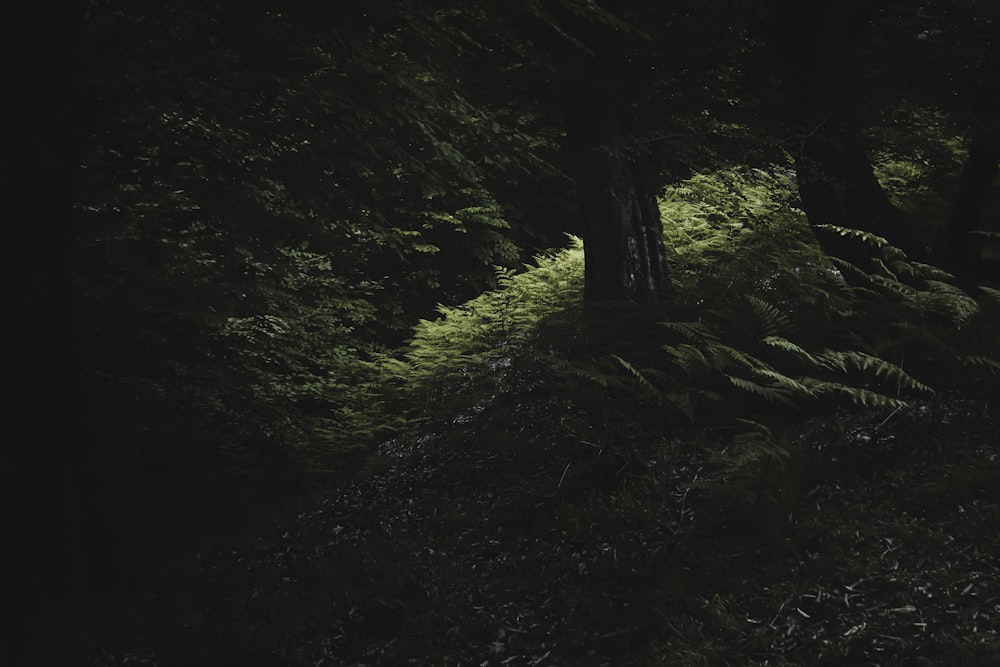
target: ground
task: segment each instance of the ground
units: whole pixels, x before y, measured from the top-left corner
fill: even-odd
[[[997,407],[981,398],[953,396],[921,401],[891,413],[850,412],[802,419],[794,445],[805,454],[800,488],[779,503],[732,498],[697,483],[708,462],[706,446],[686,441],[682,431],[635,448],[611,441],[608,430],[590,437],[574,426],[581,418],[569,404],[531,392],[515,400],[499,398],[382,442],[368,473],[260,526],[256,535],[206,547],[132,595],[91,601],[69,611],[57,646],[39,647],[38,665],[51,654],[71,665],[574,665],[1000,665],[1000,478]]]

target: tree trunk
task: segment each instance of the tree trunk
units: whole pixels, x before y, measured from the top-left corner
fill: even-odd
[[[858,77],[855,61],[857,46],[865,25],[865,12],[861,2],[849,2],[803,7],[800,3],[778,0],[772,34],[792,124],[800,132],[791,150],[795,160],[802,206],[824,251],[864,266],[875,253],[865,243],[816,227],[823,224],[863,230],[884,237],[894,244],[911,252],[915,250],[910,231],[901,211],[892,205],[876,178],[855,118]]]
[[[567,133],[575,180],[585,248],[585,301],[627,300],[632,301],[654,301],[665,284],[667,275],[662,226],[654,191],[650,186],[640,160],[626,150],[622,131],[628,120],[629,110],[624,92],[613,70],[604,70],[591,60],[574,75],[565,84]]]

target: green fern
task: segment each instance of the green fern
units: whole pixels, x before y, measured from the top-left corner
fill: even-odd
[[[752,370],[763,369],[769,369],[768,365],[750,354],[732,346],[719,343],[709,347],[706,351],[708,355],[713,361],[712,368],[719,370],[737,367],[741,367]]]
[[[867,389],[836,382],[807,379],[802,382],[810,387],[817,397],[830,397],[844,399],[858,406],[880,410],[889,410],[906,407],[908,403],[904,400],[896,398]]]
[[[801,347],[785,338],[777,336],[767,336],[761,341],[766,345],[788,352],[798,359],[806,362],[813,367],[820,367],[824,365],[818,358],[811,354]]]
[[[897,388],[932,394],[934,390],[929,386],[918,381],[903,370],[900,366],[879,357],[856,351],[836,351],[826,350],[816,355],[818,359],[845,372],[852,367],[862,372],[869,373],[878,379],[894,384]]]
[[[988,369],[994,373],[1000,373],[1000,361],[989,357],[978,355],[961,355],[956,358],[965,366]]]
[[[922,304],[926,309],[938,312],[948,317],[957,325],[963,324],[980,312],[979,304],[961,288],[945,282],[936,280],[928,280],[927,284],[930,289],[922,295]]]
[[[978,286],[978,289],[983,293],[984,299],[996,305],[1000,305],[1000,289],[993,288],[985,286]]]
[[[853,238],[859,240],[868,245],[881,251],[883,256],[887,259],[905,259],[906,255],[904,251],[894,246],[885,238],[876,234],[863,230],[828,224],[819,224],[816,228],[833,232],[847,238]]]
[[[871,283],[881,288],[887,293],[905,299],[916,299],[919,295],[919,291],[912,287],[899,281],[895,276],[891,277],[887,277],[877,274],[869,274],[868,278]]]
[[[782,389],[787,392],[790,397],[811,398],[814,396],[812,390],[799,381],[776,371],[760,368],[762,369],[755,369],[754,375],[771,380],[772,386]]]
[[[791,394],[787,389],[780,387],[762,385],[756,382],[743,378],[729,374],[724,375],[732,385],[743,391],[758,397],[770,403],[780,403],[788,407],[793,408],[797,407],[792,398]]]
[[[654,396],[658,396],[660,392],[643,374],[630,363],[618,355],[612,355],[612,358],[644,389]]]
[[[698,322],[660,322],[659,325],[680,335],[687,340],[692,343],[704,345],[718,342],[718,338],[704,323]]]
[[[711,368],[711,366],[701,349],[693,345],[687,344],[682,344],[675,346],[664,346],[662,350],[666,351],[668,363],[678,367],[689,377],[695,376],[706,370]]]
[[[793,326],[790,320],[786,314],[771,304],[758,297],[750,295],[747,298],[757,318],[757,321],[764,336],[779,336],[792,330]]]

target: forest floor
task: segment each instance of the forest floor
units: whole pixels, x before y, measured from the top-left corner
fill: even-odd
[[[366,475],[266,525],[252,538],[206,549],[126,600],[93,601],[67,613],[57,645],[39,648],[38,664],[45,664],[50,649],[64,665],[411,665],[472,666],[505,665],[1000,665],[1000,414],[984,400],[956,397],[919,402],[890,414],[847,413],[803,421],[796,442],[816,460],[790,505],[728,500],[691,484],[706,463],[703,449],[675,439],[670,446],[644,448],[645,461],[612,442],[596,442],[564,427],[572,410],[552,399],[531,396],[488,404],[383,443]]]

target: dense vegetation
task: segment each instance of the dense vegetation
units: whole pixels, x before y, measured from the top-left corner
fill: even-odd
[[[431,2],[127,3],[90,1],[68,28],[78,46],[36,121],[60,127],[29,167],[58,190],[40,204],[72,276],[55,271],[43,282],[61,295],[71,282],[72,305],[49,309],[31,326],[61,333],[29,396],[77,425],[70,439],[46,425],[25,433],[40,453],[25,466],[40,517],[29,521],[24,646],[41,661],[38,642],[62,624],[52,656],[97,664],[220,664],[239,652],[253,664],[503,664],[777,664],[832,664],[890,649],[903,662],[930,641],[941,664],[977,664],[1000,653],[996,591],[983,583],[996,533],[995,401],[1000,384],[999,161],[997,7],[977,0],[840,4],[807,15],[794,3],[534,1],[451,5]],[[900,634],[894,624],[924,575],[966,593],[950,596],[956,625],[935,605],[932,638]],[[874,605],[844,628],[821,603],[846,579],[882,582],[857,593]],[[845,542],[850,532],[912,549],[895,576]],[[597,597],[562,590],[569,569],[610,582]],[[969,580],[947,579],[946,537],[960,544]],[[219,546],[266,530],[286,535],[255,550]],[[567,614],[540,644],[529,621],[561,610]],[[550,556],[522,582],[499,563]],[[435,560],[434,553],[458,553],[482,578]],[[932,508],[937,496],[964,512],[958,519]],[[514,589],[519,611],[494,606]],[[233,601],[246,607],[236,620],[221,621]],[[46,404],[53,377],[64,408]],[[894,501],[918,509],[893,515]],[[199,574],[183,569],[197,552]],[[756,617],[753,632],[735,620]]]

